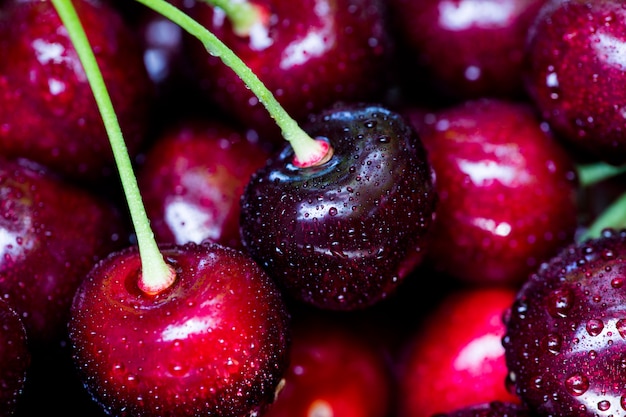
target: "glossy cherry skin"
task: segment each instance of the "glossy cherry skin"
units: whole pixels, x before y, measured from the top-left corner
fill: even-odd
[[[505,355],[511,378],[520,397],[537,415],[566,416],[625,416],[623,383],[626,377],[623,365],[626,348],[624,325],[626,298],[625,287],[626,232],[607,229],[601,236],[593,240],[572,244],[544,265],[521,287],[511,308],[504,339]]]
[[[384,352],[376,342],[363,333],[359,333],[345,321],[331,315],[310,314],[306,317],[299,316],[294,318],[292,343],[289,368],[285,374],[285,382],[275,401],[264,416],[269,417],[297,417],[322,416],[365,417],[387,417],[391,415],[394,383],[389,362]]]
[[[573,239],[577,225],[577,203],[578,181],[573,159],[542,125],[530,106],[520,103],[495,99],[478,99],[464,102],[427,115],[430,124],[422,125],[420,132],[437,179],[439,202],[427,258],[438,269],[465,282],[481,285],[518,285],[543,261],[548,259]]]
[[[460,408],[447,413],[437,414],[436,417],[531,417],[533,414],[524,406],[517,403],[504,402],[496,400]]]
[[[253,175],[242,196],[241,223],[242,238],[245,249],[279,284],[289,297],[324,309],[351,310],[370,306],[387,297],[423,259],[423,242],[432,222],[436,198],[431,171],[422,143],[410,125],[397,113],[376,105],[338,105],[311,118],[305,129],[313,137],[326,138],[335,152],[329,161],[319,166],[300,168],[293,164],[293,149],[288,145],[265,166]]]
[[[0,233],[3,237],[0,246],[0,294],[22,317],[29,336],[29,342],[34,344],[55,342],[66,337],[66,325],[73,296],[80,282],[95,263],[123,245],[127,245],[128,234],[126,222],[120,217],[119,210],[107,201],[83,189],[65,182],[48,170],[24,160],[10,161],[0,158]]]
[[[26,331],[22,320],[16,311],[5,300],[0,300],[0,416],[5,417],[13,416],[17,410],[17,406],[22,397],[26,379],[29,371],[31,360],[31,355],[28,346]]]
[[[398,415],[404,417],[428,417],[441,413],[452,413],[458,409],[496,400],[503,402],[520,403],[519,398],[508,390],[506,379],[508,373],[501,340],[505,331],[503,316],[512,303],[517,291],[512,288],[470,288],[454,290],[444,298],[427,314],[409,338],[401,352],[398,368],[399,382]]]
[[[545,0],[419,0],[390,0],[389,7],[398,44],[397,51],[400,60],[408,69],[404,84],[413,89],[413,94],[423,94],[423,87],[431,89],[440,101],[442,95],[449,100],[467,100],[485,96],[505,98],[523,97],[525,91],[522,77],[527,31]]]
[[[245,186],[254,172],[264,166],[269,156],[268,152],[257,143],[247,139],[243,132],[222,122],[203,120],[181,120],[175,126],[165,130],[148,151],[138,172],[138,180],[151,226],[158,241],[181,244],[192,242],[199,243],[206,239],[228,246],[241,249],[242,245],[239,231],[240,199]]]
[[[197,2],[189,13],[233,50],[255,73],[292,117],[303,122],[309,114],[318,112],[340,100],[349,101],[378,99],[389,83],[386,65],[391,54],[392,45],[386,24],[386,10],[384,2],[377,0],[253,0],[252,3],[259,7],[267,20],[258,26],[262,29],[245,36],[235,34],[228,19],[204,2]],[[210,55],[198,41],[193,39],[190,45],[190,58],[200,85],[222,109],[246,126],[258,130],[262,139],[282,146],[276,124],[264,107],[232,70],[223,64],[219,58]]]
[[[548,0],[530,31],[528,39],[526,81],[528,91],[535,105],[554,130],[569,147],[590,157],[616,164],[626,163],[625,115],[622,104],[626,101],[626,91],[614,87],[626,81],[626,64],[624,57],[626,19],[622,1],[616,0],[585,1],[581,0]]]
[[[0,154],[11,157],[24,157],[47,166],[77,181],[94,181],[115,173],[113,155],[101,116],[81,64],[64,27],[51,2],[36,0],[21,1],[7,0],[0,21],[0,55],[4,57],[0,62],[0,140]],[[138,38],[122,18],[119,12],[106,3],[80,0],[75,3],[75,7],[88,36],[120,122],[128,150],[135,156],[144,140],[149,113],[149,105],[153,87],[144,66]]]
[[[114,253],[96,266],[82,283],[75,296],[69,325],[74,361],[89,392],[107,413],[117,416],[246,416],[261,412],[274,399],[275,391],[287,366],[289,338],[289,316],[281,295],[273,281],[248,257],[239,251],[215,244],[206,243],[201,245],[191,243],[184,246],[163,246],[162,252],[166,260],[176,271],[176,280],[172,286],[155,296],[149,296],[138,288],[141,261],[137,250],[133,247]]]

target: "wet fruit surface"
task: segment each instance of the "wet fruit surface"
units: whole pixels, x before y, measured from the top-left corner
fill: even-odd
[[[22,320],[15,310],[5,301],[0,301],[0,411],[0,417],[11,416],[14,414],[23,391],[27,374],[31,363],[31,354],[27,342],[27,335]]]
[[[339,310],[347,310],[369,306],[393,293],[401,281],[422,261],[424,237],[431,225],[436,197],[424,148],[412,128],[397,114],[377,106],[338,106],[311,119],[306,131],[312,136],[327,138],[334,150],[332,158],[323,165],[299,169],[292,164],[293,152],[290,146],[252,177],[242,197],[242,238],[246,251],[274,277],[290,297],[324,308]]]
[[[626,69],[624,58],[626,18],[622,1],[614,0],[585,1],[581,0],[548,0],[529,33],[526,77],[527,88],[537,108],[567,145],[578,151],[582,151],[596,158],[617,164],[626,162],[626,137],[624,105],[626,101],[626,91],[615,86],[626,81]]]
[[[138,251],[130,249],[113,254],[95,268],[77,291],[72,307],[73,314],[69,326],[75,362],[89,391],[109,414],[124,416],[193,416],[210,414],[218,416],[251,415],[273,401],[274,393],[287,364],[288,328],[289,315],[274,284],[248,257],[232,249],[207,243],[202,245],[169,246],[162,249],[164,256],[176,268],[177,280],[171,288],[155,296],[148,296],[136,286],[141,265]]]
[[[560,416],[626,416],[624,391],[626,348],[626,231],[609,231],[598,239],[572,245],[539,269],[521,288],[511,309],[503,342],[511,380],[524,401],[541,415]]]
[[[113,156],[103,122],[84,72],[66,31],[50,1],[11,1],[5,1],[0,19],[0,80],[0,143],[3,156],[28,158],[66,175],[72,180],[93,181],[108,177],[115,172]],[[139,41],[124,20],[118,10],[105,3],[79,1],[76,6],[93,45],[103,77],[110,86],[110,96],[116,107],[130,153],[136,155],[145,135],[152,86],[143,63]]]
[[[554,139],[535,116],[533,108],[525,104],[495,99],[480,99],[467,101],[432,114],[430,124],[418,129],[428,152],[429,159],[437,178],[436,184],[439,200],[427,257],[435,267],[460,280],[480,285],[517,285],[525,280],[529,273],[571,241],[576,230],[578,207],[578,182],[574,161]]]

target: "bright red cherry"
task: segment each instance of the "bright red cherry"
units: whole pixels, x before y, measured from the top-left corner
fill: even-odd
[[[204,415],[219,416],[251,416],[259,414],[272,402],[287,365],[289,338],[289,315],[275,283],[249,258],[239,251],[215,244],[206,243],[201,245],[191,243],[184,246],[164,246],[161,253],[176,274],[173,284],[155,295],[150,295],[140,289],[142,266],[138,251],[133,247],[114,253],[95,267],[81,284],[74,299],[69,327],[74,360],[87,390],[108,414],[119,416],[179,417]]]
[[[399,386],[398,406],[400,417],[430,417],[439,413],[450,413],[462,408],[496,400],[504,402],[520,403],[519,398],[508,390],[506,383],[508,372],[504,356],[505,352],[501,341],[505,331],[504,316],[514,299],[517,292],[511,288],[468,288],[451,292],[423,318],[421,323],[409,337],[402,350],[398,364]]]
[[[577,224],[578,179],[574,161],[540,121],[530,106],[523,103],[487,98],[467,101],[426,115],[421,109],[419,115],[428,117],[429,123],[415,123],[428,152],[429,161],[436,175],[436,187],[439,197],[437,214],[428,248],[428,259],[438,269],[463,281],[481,285],[518,285],[542,262],[548,259],[573,239]]]
[[[359,333],[347,322],[339,320],[331,315],[325,316],[316,312],[304,317],[296,317],[293,324],[292,343],[289,368],[285,374],[285,384],[265,416],[270,417],[300,417],[323,416],[363,417],[388,417],[393,408],[394,388],[390,364],[385,353],[375,341],[369,338],[363,333]]]

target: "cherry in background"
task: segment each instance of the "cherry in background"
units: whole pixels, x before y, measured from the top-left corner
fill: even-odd
[[[562,417],[603,416],[622,417],[626,415],[624,404],[624,383],[626,371],[623,365],[626,348],[625,317],[626,229],[606,229],[601,235],[592,239],[570,244],[529,278],[517,294],[506,324],[506,333],[503,339],[506,360],[516,391],[535,415]]]
[[[407,116],[419,131],[428,153],[429,161],[436,175],[436,187],[439,197],[436,218],[428,247],[428,260],[438,269],[461,281],[481,285],[518,285],[544,261],[557,253],[559,249],[572,241],[577,227],[577,205],[578,187],[577,172],[573,160],[536,116],[532,107],[524,103],[484,98],[465,102],[430,113],[417,109],[406,110]]]
[[[531,417],[533,414],[524,406],[517,403],[513,403],[498,401],[490,401],[483,403],[464,407],[445,413],[438,415],[438,417]]]
[[[337,315],[310,311],[297,310],[294,314],[292,330],[292,342],[289,367],[284,376],[285,382],[275,401],[264,416],[269,417],[301,417],[324,416],[361,417],[388,417],[392,415],[395,384],[391,370],[391,363],[385,352],[375,339],[371,338],[371,327],[367,332],[358,332],[356,327],[350,325],[350,321]]]
[[[9,302],[23,319],[31,346],[52,344],[66,339],[66,324],[69,317],[72,299],[79,284],[95,262],[103,258],[112,251],[128,244],[127,224],[116,207],[109,202],[61,179],[49,170],[26,160],[7,160],[0,157],[0,231],[3,237],[0,250],[3,255],[0,259],[0,293],[3,299]]]
[[[399,114],[377,105],[359,104],[339,104],[312,117],[303,127],[311,137],[326,139],[334,151],[329,160],[318,166],[300,167],[294,163],[294,150],[288,145],[271,158],[268,164],[253,175],[242,195],[241,222],[242,240],[246,251],[276,280],[289,298],[324,309],[337,310],[351,310],[369,307],[392,294],[400,284],[423,260],[427,232],[431,229],[437,199],[425,150],[414,129]]]
[[[525,93],[522,77],[527,31],[545,0],[393,0],[389,2],[392,25],[397,43],[398,65],[404,78],[402,84],[409,88],[412,96],[418,96],[420,100],[434,101],[431,97],[425,99],[423,91],[429,91],[437,102],[442,100],[446,102],[479,98],[485,96],[504,98],[514,98],[523,97]]]
[[[526,85],[535,106],[544,118],[567,146],[588,158],[594,158],[614,164],[626,163],[626,134],[624,104],[626,100],[626,90],[615,87],[626,82],[626,69],[624,58],[626,20],[623,1],[617,0],[586,1],[582,0],[548,0],[529,33],[527,52]]]
[[[203,2],[196,2],[188,12],[231,48],[251,69],[268,88],[290,115],[298,121],[304,121],[309,113],[316,113],[339,101],[377,100],[385,90],[389,82],[387,63],[390,56],[392,45],[387,26],[385,2],[378,0],[252,0],[247,2],[257,9],[258,15],[252,28],[241,33],[235,31],[231,22],[222,10]],[[246,126],[258,130],[262,140],[281,145],[280,133],[264,107],[233,71],[222,63],[218,57],[210,56],[198,41],[192,38],[188,45],[189,57],[200,86],[225,113]]]
[[[501,341],[505,331],[504,316],[517,294],[513,288],[463,288],[450,292],[422,318],[420,323],[407,338],[397,357],[397,372],[399,384],[397,399],[399,417],[430,417],[439,413],[450,413],[462,408],[495,401],[510,403],[520,403],[519,398],[508,390],[505,382],[508,372],[504,356],[505,352]]]
[[[25,1],[5,0],[0,17],[0,99],[0,154],[10,157],[22,157],[38,162],[77,181],[93,181],[115,173],[113,156],[100,114],[81,65],[59,17],[50,1],[29,0]],[[86,29],[124,131],[129,152],[136,154],[144,139],[153,87],[145,68],[138,38],[122,18],[118,11],[105,2],[76,1],[76,7]]]
[[[243,190],[253,173],[265,165],[269,156],[265,148],[247,139],[243,132],[222,122],[205,119],[180,119],[176,125],[166,128],[147,152],[138,171],[138,179],[147,213],[157,241],[182,244],[189,242],[199,243],[206,239],[232,247],[241,249],[242,245],[239,231],[240,201]]]
[[[29,371],[31,360],[31,354],[28,347],[27,334],[22,319],[14,309],[5,300],[0,300],[0,416],[5,417],[13,416],[17,409],[17,406],[22,399],[26,379]]]
[[[154,294],[145,291],[142,284],[148,278],[136,247],[132,247],[113,253],[91,270],[76,292],[69,327],[73,358],[81,379],[97,404],[108,414],[117,416],[176,417],[205,415],[229,417],[261,414],[272,401],[288,363],[290,317],[280,293],[275,284],[256,263],[238,250],[206,242],[202,244],[165,245],[160,248],[163,257],[175,273],[173,283]]]

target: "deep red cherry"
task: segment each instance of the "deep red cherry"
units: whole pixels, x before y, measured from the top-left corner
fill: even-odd
[[[512,306],[503,343],[511,380],[523,401],[538,415],[561,417],[593,416],[618,417],[626,416],[624,384],[626,373],[624,366],[626,351],[626,230],[607,230],[600,237],[580,243],[573,243],[539,269],[520,289]]]
[[[531,107],[526,104],[496,99],[479,99],[467,101],[427,115],[420,110],[417,115],[428,117],[428,124],[416,123],[428,152],[429,160],[436,174],[439,202],[427,257],[436,268],[464,281],[476,284],[518,285],[543,261],[548,259],[564,246],[572,241],[577,225],[577,202],[578,180],[573,159],[543,126]]]
[[[510,403],[495,400],[479,404],[463,407],[447,413],[438,414],[432,417],[530,417],[534,415],[524,406],[517,403]]]
[[[378,0],[250,0],[259,10],[259,20],[248,34],[236,34],[229,20],[220,9],[209,6],[206,2],[196,2],[190,14],[231,48],[263,82],[292,117],[302,122],[310,112],[318,112],[337,101],[376,100],[388,85],[386,61],[391,52],[391,42],[387,27],[385,4]],[[190,45],[190,55],[199,83],[219,106],[246,126],[260,130],[262,138],[267,136],[265,132],[280,133],[264,107],[233,71],[222,63],[218,57],[211,56],[197,40],[193,39]]]
[[[0,154],[11,157],[24,157],[45,165],[76,180],[97,180],[114,172],[113,156],[100,114],[81,64],[64,27],[51,2],[36,0],[20,1],[6,0],[0,20],[0,94]],[[152,87],[144,65],[139,41],[117,11],[107,3],[79,0],[75,5],[95,54],[121,125],[129,152],[134,156],[143,142],[147,124]]]
[[[363,417],[389,417],[393,407],[394,389],[390,363],[378,344],[365,333],[359,333],[345,321],[337,320],[337,317],[309,313],[308,316],[294,318],[292,344],[289,367],[286,373],[284,385],[265,417],[300,417],[323,416]]]
[[[71,301],[79,284],[95,262],[128,243],[128,233],[126,223],[121,217],[118,209],[107,201],[83,189],[66,183],[46,169],[23,160],[11,161],[0,159],[0,250],[0,293],[22,317],[31,343],[48,343],[65,337]]]
[[[624,58],[626,19],[623,2],[619,0],[548,0],[529,33],[527,52],[527,88],[537,108],[555,131],[571,148],[594,158],[617,164],[626,163],[625,115],[622,104],[626,101],[626,91],[615,87],[626,81],[626,68]]]
[[[163,246],[162,251],[165,261],[176,270],[176,279],[170,287],[152,297],[139,289],[138,280],[141,273],[141,262],[138,251],[133,247],[114,253],[95,267],[81,284],[74,299],[69,327],[75,363],[89,392],[107,413],[117,416],[250,416],[260,414],[273,399],[288,362],[289,316],[277,286],[252,260],[239,251],[215,244],[206,243],[201,245],[191,243],[184,246]]]
[[[425,236],[432,222],[436,197],[430,169],[423,145],[414,130],[399,114],[377,105],[338,105],[311,118],[305,129],[311,136],[327,139],[335,152],[329,161],[321,165],[304,168],[294,166],[292,146],[287,146],[266,165],[253,175],[242,196],[241,221],[242,239],[246,250],[274,278],[291,298],[326,309],[349,310],[370,306],[390,295],[423,258]]]
[[[13,416],[17,409],[18,404],[22,398],[26,379],[30,368],[31,355],[28,347],[27,334],[22,319],[14,309],[6,302],[0,299],[0,416],[5,417]]]
[[[404,417],[428,417],[441,413],[452,413],[458,409],[496,400],[503,402],[520,403],[519,398],[508,390],[506,379],[508,374],[501,340],[505,331],[503,316],[513,301],[517,291],[511,288],[490,288],[466,288],[451,292],[423,318],[420,325],[407,340],[398,361],[399,388],[398,405],[398,415]]]
[[[545,0],[452,0],[391,0],[389,4],[396,39],[399,45],[396,50],[403,67],[407,67],[404,84],[413,89],[412,94],[421,96],[426,87],[438,101],[442,95],[449,99],[461,100],[487,96],[504,98],[521,97],[525,91],[522,77],[527,31]]]
[[[158,241],[182,244],[189,242],[199,243],[206,239],[235,248],[242,248],[239,231],[240,199],[244,188],[253,173],[265,164],[269,155],[260,145],[247,139],[242,131],[221,122],[204,120],[179,120],[176,125],[165,130],[148,151],[138,173],[138,180],[151,226]]]

